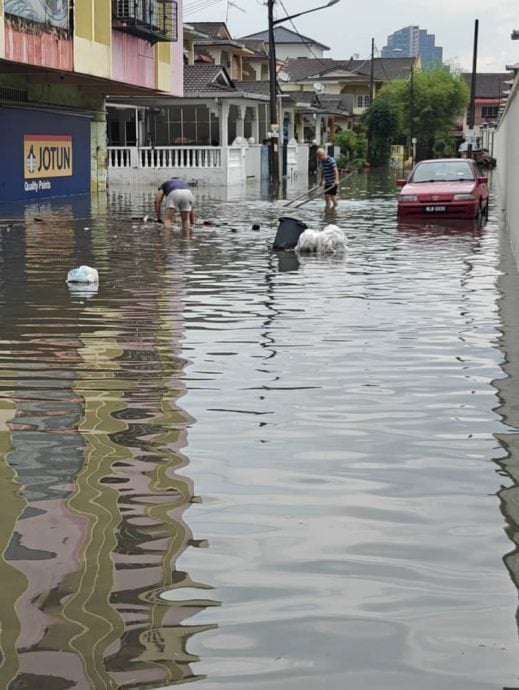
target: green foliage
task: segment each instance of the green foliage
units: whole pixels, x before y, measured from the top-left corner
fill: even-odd
[[[391,144],[405,137],[408,141],[411,136],[417,137],[420,150],[426,158],[435,155],[450,155],[452,137],[456,118],[462,115],[467,106],[469,96],[468,88],[459,75],[452,74],[447,67],[440,66],[424,71],[418,71],[413,74],[412,79],[395,81],[384,86],[365,114],[364,123],[371,130],[373,150],[372,162],[375,166],[388,161]]]
[[[349,129],[339,131],[336,135],[334,143],[340,147],[341,153],[337,161],[339,168],[345,168],[351,166],[356,167],[365,163],[367,152],[367,140],[364,132],[355,132]]]
[[[445,135],[438,134],[434,141],[433,146],[433,157],[437,158],[450,157],[454,156],[456,153],[456,142],[455,138],[452,134],[448,133]]]
[[[399,98],[398,87],[393,83],[384,87],[364,114],[363,122],[371,134],[372,139],[370,163],[375,166],[385,164],[389,160],[391,144],[401,135],[403,128],[403,108]]]

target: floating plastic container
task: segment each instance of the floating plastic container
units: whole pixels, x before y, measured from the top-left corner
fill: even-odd
[[[279,250],[294,249],[297,244],[300,235],[308,226],[300,220],[290,217],[281,217],[279,220],[279,224],[273,247],[274,250]]]
[[[94,268],[84,265],[80,266],[80,267],[72,269],[68,272],[66,282],[69,284],[98,284],[99,280],[98,271]]]

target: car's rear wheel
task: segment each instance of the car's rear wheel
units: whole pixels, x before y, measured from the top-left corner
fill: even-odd
[[[484,217],[484,212],[481,204],[479,204],[475,217],[476,222],[478,225],[482,224]]]

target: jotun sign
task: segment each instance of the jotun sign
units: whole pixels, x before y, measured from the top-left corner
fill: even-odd
[[[73,172],[72,165],[73,158],[72,139],[70,135],[31,135],[24,135],[24,161],[25,179],[72,176]]]

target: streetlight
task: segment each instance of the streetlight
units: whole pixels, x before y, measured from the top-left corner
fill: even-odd
[[[274,37],[274,27],[280,24],[306,14],[330,7],[338,3],[341,0],[330,0],[324,5],[278,19],[274,19],[274,4],[275,0],[268,0],[268,24],[269,46],[269,66],[270,88],[270,127],[271,139],[270,137],[271,151],[270,159],[271,161],[271,182],[273,186],[278,187],[280,179],[279,170],[279,126],[277,110],[277,90],[275,42]]]

